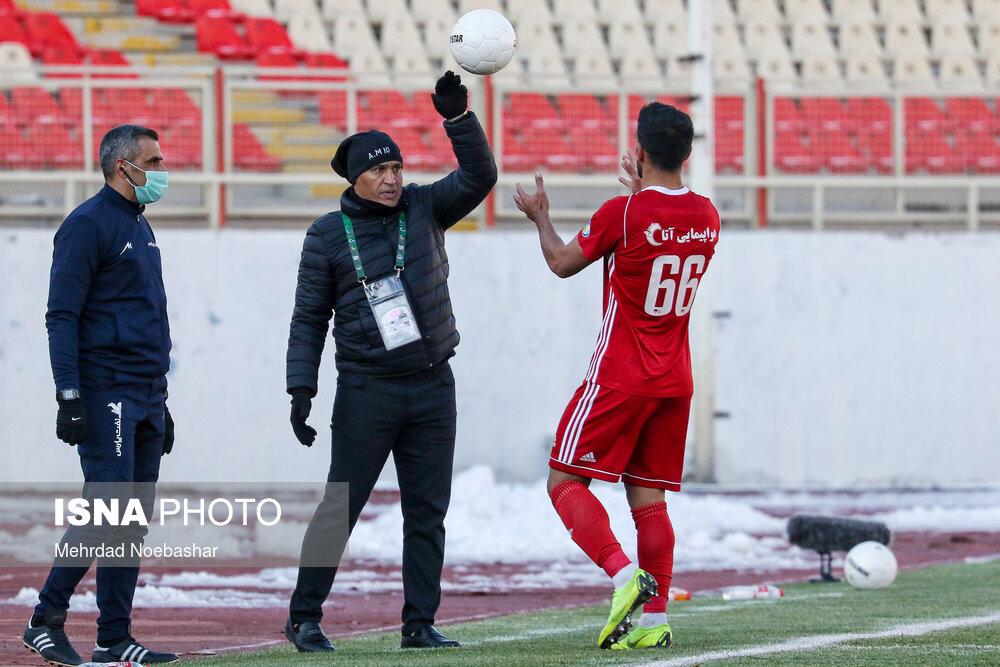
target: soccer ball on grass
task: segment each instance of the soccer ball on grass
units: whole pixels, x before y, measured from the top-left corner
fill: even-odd
[[[897,562],[894,555],[890,549],[882,543],[874,541],[867,541],[854,546],[846,555],[844,566],[845,577],[850,585],[857,589],[866,590],[888,588],[893,582],[897,573]]]
[[[462,68],[471,73],[482,75],[493,74],[508,64],[513,56],[516,45],[516,37],[512,24],[502,15],[490,9],[475,9],[460,17],[451,32],[450,46],[453,57]]]

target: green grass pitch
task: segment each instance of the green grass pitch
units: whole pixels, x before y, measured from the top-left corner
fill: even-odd
[[[824,665],[881,667],[927,665],[997,666],[1000,660],[1000,561],[977,564],[957,564],[901,573],[891,588],[879,591],[856,591],[845,583],[788,585],[783,599],[725,602],[718,596],[671,603],[667,612],[674,634],[674,645],[665,650],[617,651],[597,649],[595,640],[607,614],[607,607],[540,613],[528,613],[440,628],[446,635],[464,643],[460,649],[400,650],[398,632],[335,641],[336,654],[298,655],[289,644],[259,653],[212,657],[196,661],[198,667],[323,665],[476,665],[599,665],[603,664],[724,665]]]

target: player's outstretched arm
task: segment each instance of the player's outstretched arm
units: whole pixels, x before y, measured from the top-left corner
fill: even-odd
[[[543,254],[551,271],[561,278],[565,278],[574,275],[590,264],[575,236],[568,244],[563,242],[556,232],[549,216],[549,204],[541,174],[536,172],[535,176],[536,188],[535,193],[529,194],[524,190],[520,183],[516,183],[516,192],[513,197],[516,205],[535,224],[538,231]]]

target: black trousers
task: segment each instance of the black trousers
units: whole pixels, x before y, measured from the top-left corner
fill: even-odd
[[[411,375],[392,378],[377,378],[348,375],[339,375],[332,420],[332,460],[327,482],[349,483],[349,524],[352,531],[391,452],[397,472],[403,518],[403,565],[404,604],[401,617],[405,634],[423,625],[432,624],[440,602],[445,535],[444,520],[450,500],[456,426],[455,378],[447,361],[433,368]],[[337,567],[300,567],[290,606],[291,622],[320,621],[324,602],[330,593],[337,571]],[[337,508],[324,508],[325,500],[317,509],[308,529],[324,525],[324,510],[335,512]]]

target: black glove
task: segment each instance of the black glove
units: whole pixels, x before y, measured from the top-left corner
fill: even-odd
[[[174,442],[174,422],[168,408],[164,404],[164,438],[162,451],[163,455],[171,453]]]
[[[452,119],[460,115],[468,109],[468,91],[466,86],[462,85],[460,76],[449,70],[436,82],[435,93],[431,95],[433,104],[438,113],[446,120]]]
[[[306,391],[296,391],[292,393],[291,406],[291,414],[290,419],[294,433],[299,442],[308,447],[312,446],[317,433],[315,429],[309,426],[306,422],[311,410],[311,395]]]
[[[76,398],[68,400],[58,400],[58,408],[56,428],[56,434],[59,439],[72,446],[84,442],[87,434],[87,420],[85,407],[81,398]]]

